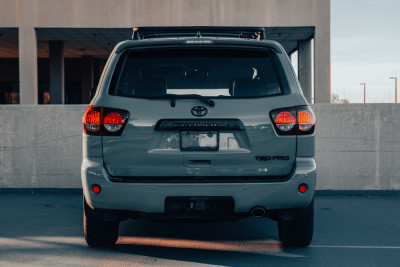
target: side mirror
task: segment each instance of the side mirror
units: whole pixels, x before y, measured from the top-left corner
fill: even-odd
[[[90,91],[89,97],[89,101],[91,101],[96,93],[97,89],[97,85],[95,85]]]

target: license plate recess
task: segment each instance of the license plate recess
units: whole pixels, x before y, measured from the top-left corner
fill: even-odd
[[[180,147],[182,151],[215,151],[219,150],[219,131],[181,131],[180,142]]]

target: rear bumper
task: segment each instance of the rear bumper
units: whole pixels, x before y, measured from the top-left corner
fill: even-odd
[[[165,198],[173,196],[226,196],[233,197],[235,204],[235,212],[247,212],[252,208],[256,206],[262,206],[269,210],[306,207],[312,201],[314,193],[316,181],[316,166],[314,158],[296,158],[296,166],[291,178],[287,181],[283,182],[217,183],[117,183],[111,182],[108,174],[103,165],[103,161],[101,157],[83,158],[81,173],[83,190],[87,203],[94,208],[137,211],[147,213],[163,213]],[[95,195],[89,191],[93,184],[97,184],[101,186],[101,194]],[[300,194],[298,191],[298,186],[305,182],[308,186],[308,190],[306,194]]]

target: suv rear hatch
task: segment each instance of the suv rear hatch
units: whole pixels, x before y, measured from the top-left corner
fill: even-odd
[[[291,95],[278,55],[274,51],[266,49],[179,47],[181,48],[145,49],[134,49],[126,51],[121,55],[114,72],[107,98],[107,106],[127,110],[130,116],[121,136],[102,136],[104,164],[114,181],[148,182],[155,181],[197,182],[212,181],[281,181],[287,179],[295,163],[296,147],[296,136],[277,136],[269,115],[271,110],[287,106],[299,105],[298,97]]]

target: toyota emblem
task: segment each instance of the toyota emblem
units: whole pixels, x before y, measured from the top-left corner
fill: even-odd
[[[196,106],[191,109],[192,116],[193,115],[199,117],[205,116],[208,112],[207,108],[203,106]]]

